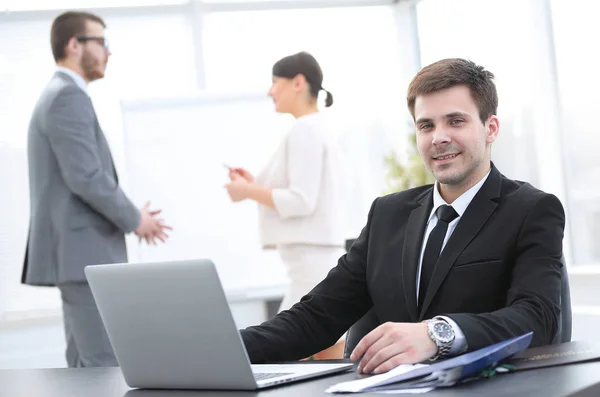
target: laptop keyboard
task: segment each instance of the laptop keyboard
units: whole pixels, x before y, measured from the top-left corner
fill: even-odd
[[[276,377],[294,374],[292,373],[254,373],[255,380],[259,381]]]

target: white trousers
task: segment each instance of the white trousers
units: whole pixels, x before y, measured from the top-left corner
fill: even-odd
[[[326,277],[329,271],[337,265],[338,259],[346,252],[342,247],[296,244],[278,245],[277,248],[290,280],[290,284],[279,309],[281,311],[289,309]]]

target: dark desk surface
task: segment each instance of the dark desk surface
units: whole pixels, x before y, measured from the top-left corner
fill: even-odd
[[[278,397],[334,396],[323,391],[328,387],[338,382],[353,379],[355,375],[350,373],[276,387],[259,392],[226,391],[228,392],[208,391],[140,390],[130,389],[125,383],[119,368],[87,368],[83,369],[42,369],[0,370],[0,396],[13,397],[170,397],[236,396]],[[427,397],[476,396],[537,396],[552,397],[575,396],[579,397],[600,396],[600,362],[592,362],[559,367],[525,371],[502,375],[489,379],[480,380],[446,389],[435,390],[426,394]],[[359,396],[367,396],[370,394],[360,394]]]

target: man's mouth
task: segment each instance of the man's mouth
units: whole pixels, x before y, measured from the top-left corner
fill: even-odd
[[[451,154],[446,154],[434,157],[433,158],[434,160],[441,161],[455,158],[456,157],[460,154],[458,153],[455,153]]]

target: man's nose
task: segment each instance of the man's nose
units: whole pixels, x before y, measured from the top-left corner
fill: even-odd
[[[451,142],[451,138],[449,133],[448,132],[445,128],[437,128],[432,135],[432,143],[435,145],[445,144]]]

